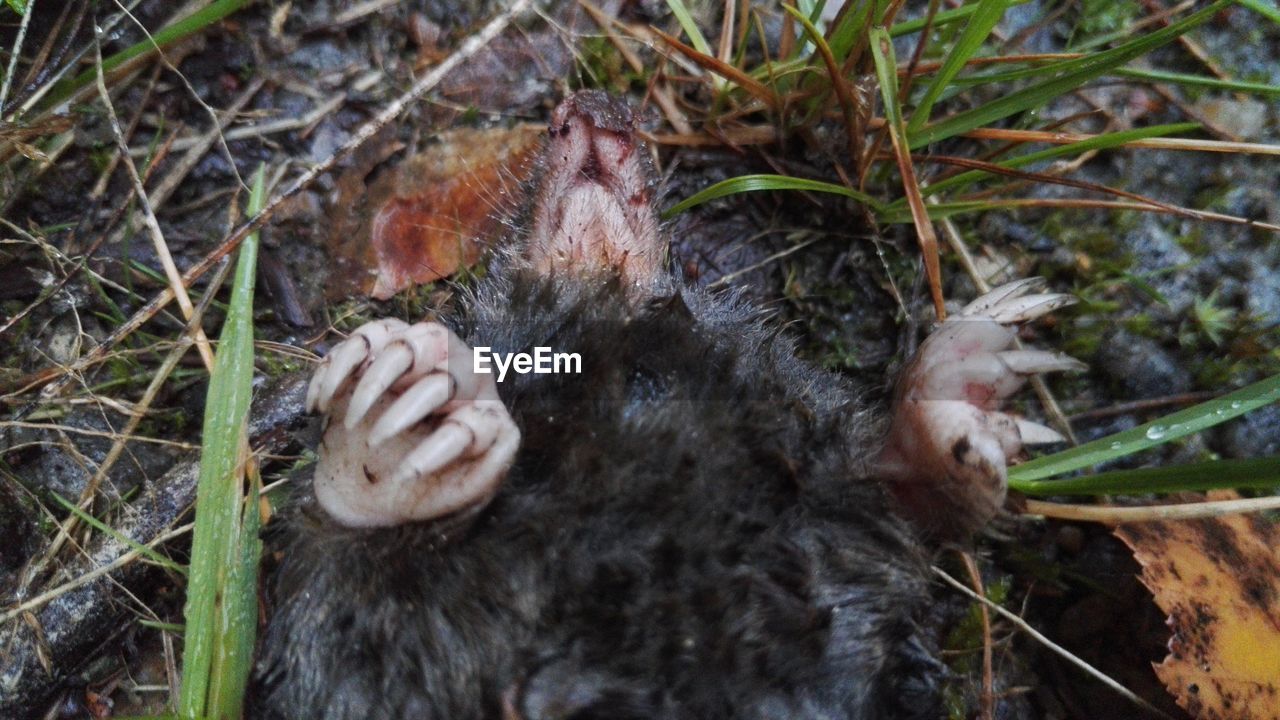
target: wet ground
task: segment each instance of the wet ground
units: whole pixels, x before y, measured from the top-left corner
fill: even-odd
[[[0,394],[0,533],[0,611],[82,575],[99,559],[117,551],[113,539],[79,529],[65,550],[49,554],[55,519],[66,515],[51,497],[78,498],[92,488],[95,512],[145,542],[160,536],[192,496],[189,464],[198,436],[206,376],[195,353],[184,353],[163,385],[147,388],[186,324],[172,305],[150,318],[92,366],[79,362],[165,287],[161,263],[118,155],[112,123],[91,83],[45,127],[47,162],[12,155],[0,171]],[[262,162],[286,180],[330,156],[369,118],[483,23],[497,3],[320,3],[253,4],[166,50],[171,68],[152,62],[107,79],[113,105],[178,269],[197,264],[239,220],[245,200],[242,183]],[[1064,350],[1090,363],[1088,374],[1053,380],[1052,389],[1068,415],[1093,412],[1073,424],[1081,440],[1100,437],[1280,370],[1280,246],[1273,232],[1254,226],[1127,210],[1030,209],[957,218],[957,226],[984,268],[1014,276],[1043,275],[1084,301],[1027,338],[1036,345]],[[273,478],[286,477],[304,453],[294,394],[310,355],[371,314],[419,315],[449,302],[451,280],[404,292],[389,300],[333,299],[333,229],[369,224],[366,190],[406,157],[439,145],[438,132],[455,126],[485,130],[542,122],[559,97],[573,88],[598,85],[643,101],[653,73],[631,71],[589,14],[573,5],[522,20],[354,155],[287,203],[266,230],[256,317],[260,376],[255,442],[281,457],[265,466]],[[813,360],[854,377],[872,402],[883,402],[892,374],[930,316],[910,227],[871,228],[857,207],[822,196],[756,193],[717,201],[671,220],[674,262],[691,282],[741,287],[774,310]],[[180,621],[181,578],[148,566],[117,579],[134,597],[100,579],[55,609],[40,603],[0,625],[0,715],[43,713],[48,703],[64,703],[67,717],[82,717],[97,697],[121,714],[161,708],[172,677],[173,635],[139,620]],[[980,545],[986,581],[1042,630],[1171,713],[1177,711],[1149,670],[1164,652],[1164,627],[1123,545],[1095,526],[1023,521],[1004,524]],[[1172,204],[1280,224],[1276,157],[1144,149],[1104,153],[1081,165],[1070,177],[1135,192]],[[1197,119],[1214,139],[1276,142],[1280,102],[1265,98],[1101,82],[1044,110],[1037,123],[1077,116],[1070,129],[1087,132]],[[1008,627],[996,627],[1001,717],[1134,717],[1129,705]],[[724,178],[756,171],[833,180],[830,155],[841,151],[839,132],[746,148],[657,146],[656,154],[671,203]],[[1172,45],[1146,61],[1163,69],[1208,73],[1195,47],[1231,77],[1280,85],[1280,30],[1237,8],[1194,33],[1195,48]],[[110,27],[104,57],[143,39],[136,25],[105,3],[38,4],[27,40],[53,69],[92,43],[92,26]],[[1208,434],[1122,464],[1275,455],[1280,448],[1280,408],[1272,406]],[[1027,52],[1059,51],[1081,29],[1076,13],[1033,1],[1012,10],[1000,30]],[[971,705],[976,681],[973,627],[962,624],[947,638],[958,706]],[[521,205],[520,173],[513,170],[470,199],[510,213]],[[602,3],[604,15],[674,29],[661,2]],[[185,14],[165,2],[143,1],[132,8],[140,23],[156,29]],[[50,82],[38,68],[12,85],[5,111],[23,105]],[[953,255],[943,254],[946,296],[970,297],[973,289]],[[235,108],[220,143],[190,151],[211,128],[211,109]],[[1078,188],[1039,185],[1014,189],[1017,196],[1059,198],[1089,195]],[[939,588],[939,615],[953,626],[969,605]],[[985,146],[957,139],[930,152],[977,158]],[[0,8],[0,47],[12,47],[17,17]],[[223,309],[214,298],[202,322],[215,337]],[[665,114],[647,103],[652,133],[670,132]],[[1122,28],[1147,9],[1095,18]],[[706,101],[686,87],[691,122]],[[192,285],[194,303],[206,293],[211,273]],[[1131,401],[1149,401],[1142,411],[1124,411]],[[181,561],[182,541],[165,546]],[[139,439],[117,443],[124,428]],[[891,190],[889,175],[871,181]]]

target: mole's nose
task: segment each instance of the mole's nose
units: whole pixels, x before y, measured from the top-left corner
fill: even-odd
[[[570,189],[583,183],[599,185],[610,198],[622,197],[624,204],[638,204],[647,209],[649,176],[644,158],[636,154],[639,142],[635,134],[635,116],[626,101],[599,91],[583,91],[570,96],[553,111],[548,130],[550,138],[547,150],[547,167]]]
[[[559,137],[566,131],[568,121],[575,118],[584,122],[592,128],[620,134],[629,134],[635,131],[636,119],[630,105],[623,99],[598,90],[588,90],[575,93],[564,100],[552,113],[549,130],[552,137]]]
[[[532,200],[528,238],[523,255],[536,270],[581,276],[606,275],[620,276],[635,297],[643,297],[661,283],[667,245],[660,231],[652,203],[655,181],[651,161],[636,133],[636,116],[626,101],[599,91],[583,91],[567,97],[554,111],[549,124],[549,137]]]

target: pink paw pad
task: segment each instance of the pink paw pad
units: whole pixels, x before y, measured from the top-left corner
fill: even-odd
[[[966,536],[986,524],[1003,506],[1007,490],[1007,464],[1020,454],[1024,445],[1058,442],[1064,439],[1051,428],[999,411],[1004,400],[1022,386],[1030,374],[1086,368],[1082,362],[1068,356],[1047,351],[1011,349],[1018,325],[1075,302],[1069,295],[1035,293],[1045,284],[1042,278],[1033,278],[1009,283],[983,295],[946,320],[925,341],[896,384],[890,433],[876,463],[876,475],[885,480],[907,516],[927,533],[944,538]]]
[[[436,519],[482,505],[492,497],[514,458],[521,436],[497,393],[493,375],[473,373],[473,350],[442,324],[426,322],[410,325],[391,318],[367,323],[333,349],[316,370],[307,392],[307,410],[327,414],[314,480],[315,495],[322,508],[337,521],[350,527],[373,527]]]

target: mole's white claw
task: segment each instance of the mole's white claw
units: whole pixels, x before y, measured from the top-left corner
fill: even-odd
[[[304,406],[305,412],[310,413],[314,413],[318,409],[318,405],[320,390],[328,364],[322,360],[315,371],[307,389]]]
[[[928,368],[921,368],[918,395],[929,400],[962,400],[981,408],[992,408],[1001,400],[1019,389],[1024,382],[1023,376],[1012,371],[997,355],[990,352],[974,352],[961,357],[935,358],[935,363]]]
[[[1047,444],[1065,442],[1066,438],[1048,426],[1021,418],[1015,418],[1023,445]]]
[[[1032,277],[1010,282],[995,288],[972,301],[963,308],[958,315],[976,315],[987,314],[991,308],[1008,299],[1017,297],[1033,290],[1038,290],[1046,285],[1046,280],[1042,277]]]
[[[927,370],[940,363],[953,363],[956,359],[979,354],[987,354],[1007,348],[1016,336],[1015,329],[1001,324],[986,316],[965,316],[953,315],[937,327],[921,346],[912,362],[920,365],[922,371]]]
[[[876,462],[876,473],[887,482],[905,512],[927,532],[947,536],[962,536],[984,525],[1002,506],[1007,488],[1007,463],[1018,456],[1025,445],[1062,441],[1061,435],[1049,428],[999,411],[1002,401],[1020,387],[1028,375],[1052,371],[1084,369],[1084,364],[1066,355],[1044,351],[1009,349],[1017,333],[1013,325],[1034,318],[1075,301],[1068,295],[1038,292],[1044,281],[1034,278],[1007,284],[975,300],[940,325],[922,345],[898,381],[889,436]]]
[[[498,435],[493,445],[476,460],[469,470],[465,471],[454,483],[439,489],[440,496],[438,502],[445,506],[452,505],[465,508],[469,497],[491,497],[496,490],[500,481],[513,462],[519,445],[520,435],[513,422],[504,413]]]
[[[414,451],[391,482],[403,488],[405,505],[430,510],[435,518],[490,499],[513,461],[519,444],[520,435],[505,409],[495,401],[481,401],[477,404],[466,406],[441,425],[428,441]],[[460,468],[456,472],[440,473],[450,467]]]
[[[333,397],[353,371],[369,357],[370,351],[369,339],[365,335],[356,334],[333,349],[325,360],[325,365],[318,371],[314,381],[318,386],[316,409],[321,412],[327,412]]]
[[[1072,357],[1061,353],[1036,350],[1008,350],[997,353],[1001,361],[1013,372],[1025,375],[1057,371],[1072,371],[1088,369],[1086,364]]]
[[[484,504],[492,497],[518,449],[520,432],[499,397],[493,375],[469,372],[473,350],[443,325],[428,322],[408,326],[398,321],[367,324],[334,350],[318,370],[308,393],[308,402],[344,422],[327,422],[313,482],[318,503],[336,522],[353,527],[374,527],[429,520]]]
[[[456,383],[448,372],[437,371],[416,382],[388,408],[380,415],[369,434],[369,441],[371,448],[376,448],[389,438],[405,430],[436,412],[453,398]]]
[[[404,459],[401,469],[393,479],[393,483],[400,484],[418,477],[435,474],[448,465],[459,459],[480,455],[492,446],[498,434],[499,426],[492,415],[487,415],[478,405],[471,405],[460,409],[443,422],[437,429]]]
[[[403,377],[406,383],[439,369],[445,368],[451,355],[469,354],[470,350],[446,328],[438,323],[425,322],[413,325],[396,333],[386,344],[381,354],[370,363],[353,394],[344,423],[349,430],[361,421],[375,400],[394,387],[404,385],[400,382]]]
[[[384,319],[365,324],[356,330],[348,339],[337,345],[321,363],[309,386],[307,396],[307,408],[309,412],[327,412],[334,396],[353,371],[370,357],[378,353],[394,333],[406,327],[405,322],[395,319]]]
[[[989,315],[993,320],[1002,324],[1020,323],[1037,318],[1062,307],[1073,304],[1078,301],[1074,297],[1062,294],[1032,294],[1008,299],[990,308]]]
[[[473,437],[471,430],[464,425],[454,422],[444,422],[403,460],[400,468],[391,480],[393,485],[403,485],[408,484],[421,477],[433,474],[442,468],[463,457],[468,451],[472,443]]]
[[[370,364],[359,381],[353,393],[344,418],[344,426],[349,430],[353,428],[362,420],[374,403],[386,393],[414,363],[413,349],[403,342],[392,342]]]

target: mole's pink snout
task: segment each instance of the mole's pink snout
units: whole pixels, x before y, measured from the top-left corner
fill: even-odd
[[[566,272],[580,275],[617,274],[629,285],[638,288],[650,287],[661,275],[667,245],[660,235],[652,200],[655,183],[651,161],[636,134],[636,118],[626,101],[599,91],[583,91],[566,98],[552,114],[543,172],[533,200],[532,225],[525,256],[533,267],[543,272]]]

